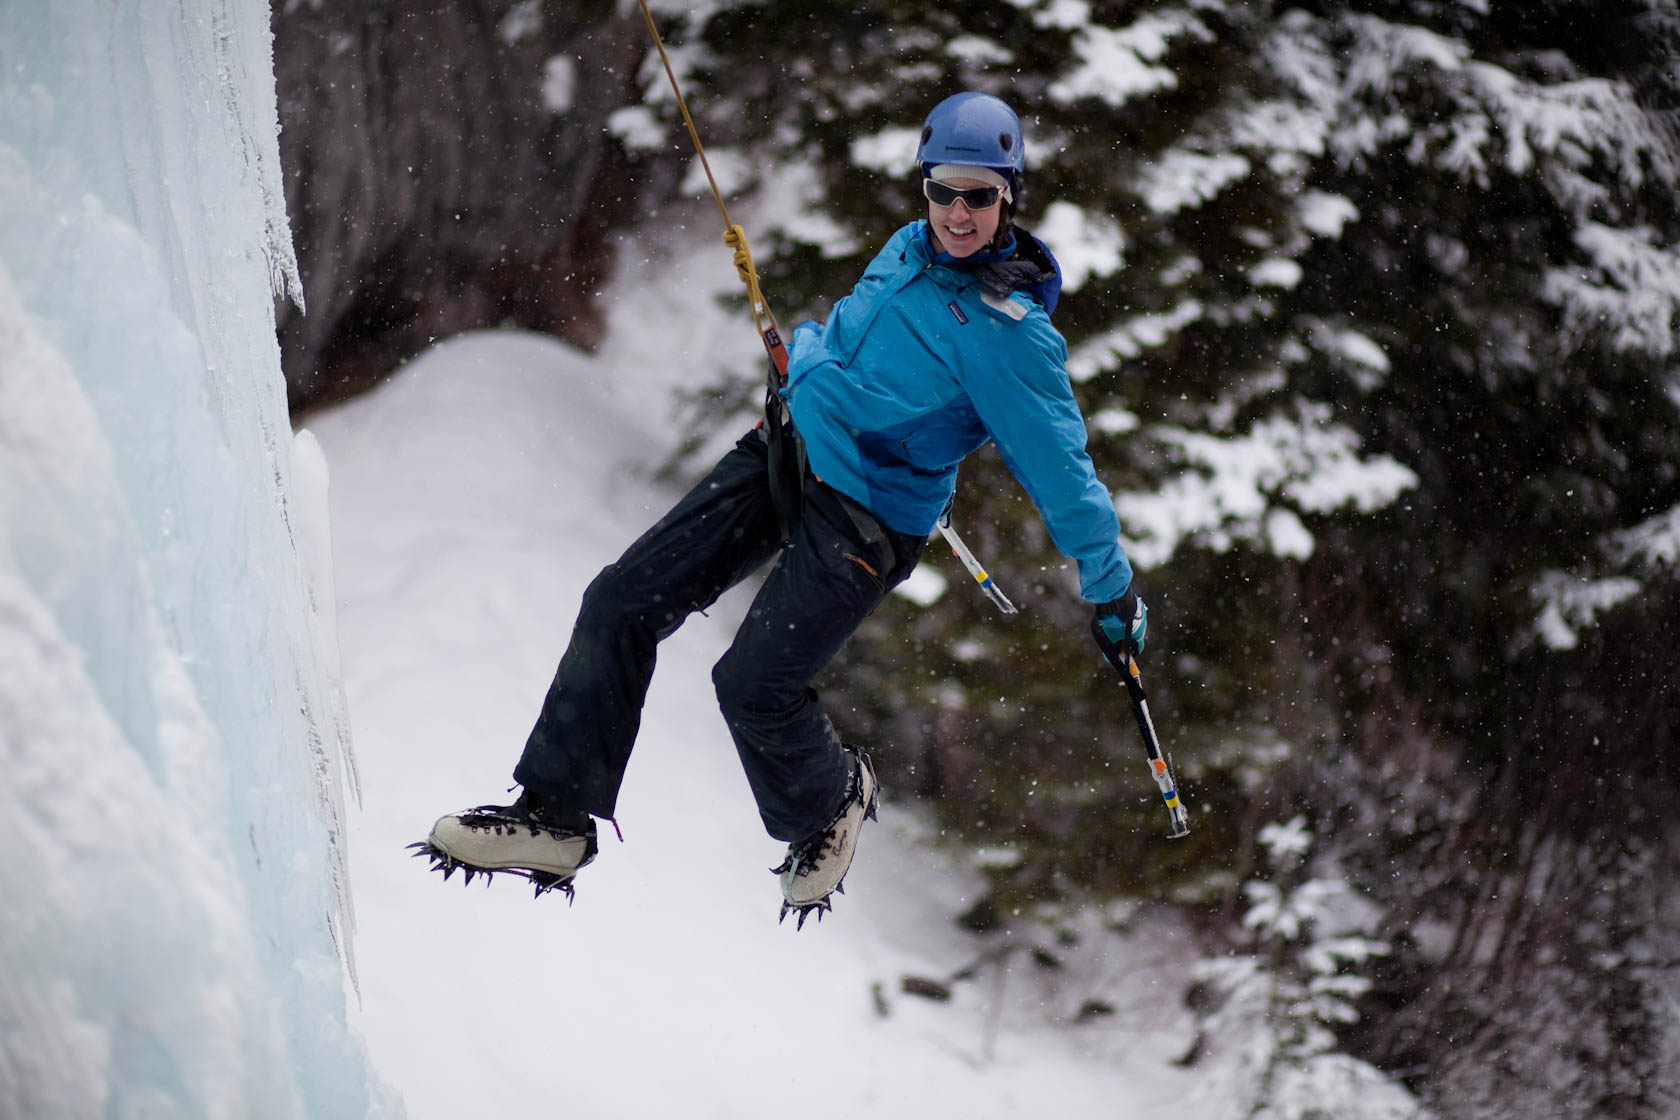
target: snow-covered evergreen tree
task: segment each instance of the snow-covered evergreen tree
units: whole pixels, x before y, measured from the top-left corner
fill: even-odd
[[[1400,1006],[1371,1041],[1385,1064],[1429,1061],[1435,1098],[1467,1116],[1527,1109],[1563,1116],[1661,1116],[1660,1078],[1635,1095],[1599,1084],[1599,1058],[1623,1045],[1672,1070],[1677,1051],[1673,1027],[1627,1025],[1665,1002],[1652,973],[1623,972],[1614,997],[1589,962],[1615,927],[1580,907],[1627,857],[1631,826],[1641,847],[1675,853],[1672,746],[1679,710],[1654,661],[1680,616],[1674,564],[1659,559],[1680,488],[1674,336],[1680,242],[1675,190],[1680,151],[1662,113],[1649,111],[1637,81],[1653,59],[1673,58],[1673,31],[1633,43],[1627,31],[1658,5],[1551,4],[1528,8],[1423,3],[1356,6],[1295,24],[1339,60],[1321,105],[1333,125],[1314,183],[1359,209],[1336,250],[1307,253],[1293,309],[1303,322],[1357,331],[1382,345],[1385,369],[1310,360],[1288,371],[1291,382],[1332,403],[1369,449],[1388,453],[1419,479],[1398,505],[1374,519],[1312,525],[1319,546],[1299,570],[1300,611],[1314,669],[1331,688],[1343,787],[1316,793],[1343,806],[1348,862],[1394,906],[1394,928],[1455,931],[1451,938],[1420,937],[1415,957],[1390,976]],[[1624,894],[1622,904],[1647,911],[1670,885],[1662,875]],[[1444,796],[1439,783],[1401,789],[1394,769],[1409,766],[1469,795]],[[1348,807],[1377,792],[1385,810]]]
[[[1660,1116],[1680,1041],[1657,981],[1675,940],[1631,935],[1617,912],[1659,913],[1680,847],[1670,796],[1680,701],[1665,664],[1680,620],[1680,205],[1674,0],[1381,0],[1309,2],[1002,0],[951,9],[882,1],[837,7],[788,1],[700,12],[684,59],[712,94],[703,126],[728,137],[752,181],[802,202],[760,253],[783,319],[825,310],[890,230],[920,213],[910,162],[917,122],[940,97],[966,87],[998,92],[1024,113],[1031,167],[1022,219],[1059,253],[1069,284],[1059,313],[1099,469],[1112,487],[1155,624],[1144,670],[1196,818],[1191,842],[1169,848],[1114,681],[1087,646],[1071,575],[995,456],[967,466],[955,520],[1025,615],[1005,622],[934,554],[919,597],[885,608],[848,651],[840,682],[853,732],[891,743],[883,758],[894,787],[927,795],[954,829],[1014,843],[1025,857],[997,878],[999,895],[1038,901],[1119,890],[1150,891],[1247,865],[1255,823],[1286,801],[1313,803],[1348,878],[1385,906],[1396,955],[1379,970],[1384,1028],[1343,1032],[1379,1065],[1425,1067],[1427,1097],[1449,1115],[1489,1115],[1514,1103],[1552,1115]],[[1599,1076],[1592,1054],[1626,1054],[1643,1075]],[[1619,883],[1617,911],[1580,906],[1605,881]],[[1561,1060],[1550,1042],[1570,1031],[1598,1040]]]
[[[1197,1044],[1188,1062],[1209,1071],[1188,1106],[1197,1116],[1269,1120],[1309,1120],[1332,1116],[1340,1120],[1417,1120],[1427,1114],[1412,1095],[1370,1065],[1338,1050],[1336,1031],[1361,1019],[1358,1002],[1372,986],[1362,969],[1371,958],[1387,954],[1387,944],[1359,934],[1359,915],[1371,910],[1339,877],[1316,874],[1308,856],[1314,839],[1303,815],[1264,826],[1257,837],[1265,853],[1266,874],[1243,885],[1248,907],[1241,924],[1249,935],[1243,951],[1206,960],[1199,967],[1190,998],[1200,1021]]]

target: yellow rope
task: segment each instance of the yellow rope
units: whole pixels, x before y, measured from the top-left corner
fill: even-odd
[[[723,237],[724,242],[734,250],[733,260],[738,276],[746,287],[754,322],[778,366],[785,375],[785,350],[778,360],[778,352],[781,348],[774,318],[766,305],[743,227],[731,222],[721,191],[711,169],[698,133],[646,0],[639,0],[640,7],[678,103],[682,115],[726,227]]]

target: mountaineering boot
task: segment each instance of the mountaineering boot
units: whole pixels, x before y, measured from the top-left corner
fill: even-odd
[[[798,928],[802,928],[805,918],[815,911],[819,919],[831,906],[830,895],[843,891],[843,882],[855,854],[858,836],[865,818],[875,819],[878,796],[878,786],[872,764],[867,754],[857,747],[845,745],[852,758],[852,772],[844,801],[836,816],[825,829],[803,840],[790,845],[784,862],[771,870],[779,875],[784,897],[779,922],[790,912],[798,913]]]
[[[410,845],[444,871],[445,878],[460,867],[469,883],[476,872],[489,876],[501,871],[529,878],[536,886],[537,895],[556,888],[571,896],[573,876],[595,858],[598,850],[595,820],[586,812],[560,809],[527,790],[510,806],[485,805],[446,815],[435,823],[426,841]]]

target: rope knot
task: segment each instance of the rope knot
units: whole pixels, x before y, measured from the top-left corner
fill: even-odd
[[[740,280],[751,290],[756,288],[757,277],[744,229],[738,224],[731,224],[723,235],[724,242],[734,250],[733,260]]]

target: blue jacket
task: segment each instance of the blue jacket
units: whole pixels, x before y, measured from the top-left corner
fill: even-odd
[[[899,533],[931,534],[953,494],[959,461],[991,439],[1038,509],[1058,550],[1078,562],[1082,597],[1097,604],[1120,597],[1132,582],[1111,495],[1097,478],[1086,450],[1086,430],[1065,370],[1066,344],[1048,318],[1059,284],[1059,271],[1045,250],[1049,274],[1007,295],[988,287],[969,265],[1008,256],[1010,251],[958,262],[933,246],[924,220],[899,229],[870,265],[849,296],[837,301],[825,323],[802,322],[793,334],[786,399],[816,475]]]

